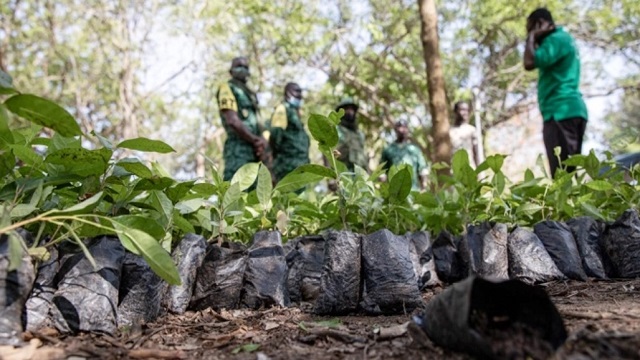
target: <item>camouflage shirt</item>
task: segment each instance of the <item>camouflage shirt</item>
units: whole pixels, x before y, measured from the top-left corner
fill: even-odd
[[[354,165],[357,165],[368,171],[368,160],[365,151],[365,140],[363,132],[353,130],[341,125],[338,126],[339,142],[337,148],[340,154],[338,160],[344,163],[349,170],[354,170]]]
[[[402,143],[395,142],[383,150],[383,151],[380,163],[385,163],[384,168],[388,170],[391,166],[395,165],[406,164],[411,166],[413,170],[412,173],[412,182],[414,190],[420,190],[419,178],[419,174],[427,168],[425,159],[420,149],[414,144],[406,142]]]
[[[269,141],[272,150],[273,162],[272,170],[277,181],[281,180],[282,178],[297,167],[301,165],[309,163],[309,138],[301,121],[297,110],[288,103],[284,102],[275,108],[273,115],[267,125],[270,132],[270,137]]]
[[[244,140],[233,130],[227,125],[222,115],[222,110],[231,110],[236,112],[239,118],[251,133],[255,135],[260,135],[257,112],[258,112],[255,94],[246,88],[239,86],[232,81],[230,81],[220,86],[218,90],[217,99],[222,123],[227,135],[223,150],[224,168],[224,172],[223,176],[224,180],[230,180],[235,172],[243,165],[250,162],[255,162],[260,161],[255,154],[252,144]]]

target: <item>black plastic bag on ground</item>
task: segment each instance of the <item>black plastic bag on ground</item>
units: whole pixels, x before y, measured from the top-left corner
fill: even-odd
[[[626,210],[614,223],[607,227],[603,239],[605,250],[615,267],[617,276],[624,278],[633,278],[640,277],[640,221],[636,210]]]
[[[61,333],[95,332],[113,335],[117,329],[117,308],[121,269],[125,252],[124,248],[117,238],[104,236],[91,240],[87,245],[88,250],[93,257],[97,266],[96,271],[81,250],[74,254],[64,255],[64,260],[54,281],[58,286],[53,298],[53,306],[50,313],[55,326]]]
[[[467,276],[468,270],[463,261],[461,255],[458,250],[458,245],[463,241],[460,239],[456,239],[448,231],[442,231],[433,243],[432,247],[435,263],[436,271],[439,279],[447,283],[454,283],[461,280]]]
[[[325,242],[323,237],[318,235],[299,237],[291,241],[295,244],[295,248],[287,254],[286,258],[289,270],[287,283],[289,291],[289,295],[292,302],[296,302],[305,301],[312,302],[316,300],[319,293],[324,261],[324,250]]]
[[[573,234],[582,262],[583,267],[587,276],[603,279],[607,279],[607,272],[613,273],[612,263],[609,267],[609,271],[605,265],[605,261],[602,256],[606,255],[600,245],[600,240],[604,231],[604,224],[589,217],[579,217],[581,218],[571,219],[567,223]],[[607,255],[608,262],[611,262]]]
[[[478,225],[471,225],[467,226],[467,232],[460,241],[466,246],[459,248],[459,253],[463,258],[463,262],[467,265],[468,275],[474,275],[481,274],[483,270],[483,252],[485,235],[492,229],[491,223],[484,222]]]
[[[9,271],[9,240],[8,235],[4,234],[0,238],[0,345],[17,345],[21,344],[21,334],[23,330],[22,317],[25,305],[31,291],[36,275],[30,257],[25,249],[20,263],[15,270]]]
[[[233,309],[239,306],[244,275],[247,262],[247,253],[245,245],[224,242],[220,247],[216,244],[210,244],[203,262],[197,272],[197,276],[192,298],[189,307],[192,310],[203,310],[208,308],[212,308],[216,310],[225,309]]]
[[[205,256],[207,244],[205,238],[199,235],[193,234],[186,234],[172,253],[172,257],[176,264],[182,285],[169,285],[163,297],[162,305],[171,312],[177,314],[181,314],[186,311],[190,303],[198,268],[200,267]]]
[[[361,236],[348,231],[338,231],[330,230],[323,235],[325,241],[324,262],[319,295],[314,308],[314,313],[322,315],[336,315],[347,314],[358,309],[361,281]]]
[[[570,279],[586,281],[587,277],[582,266],[582,262],[578,250],[576,243],[570,228],[564,223],[553,221],[544,221],[534,225],[534,232],[543,243],[547,251],[556,264],[559,270]]]
[[[167,284],[156,274],[153,271],[145,260],[141,256],[127,252],[124,259],[122,267],[122,273],[119,291],[119,303],[117,311],[118,315],[118,326],[137,326],[154,321],[160,315],[162,296]]]
[[[410,254],[417,280],[419,289],[422,290],[426,288],[441,284],[437,274],[435,264],[429,233],[425,231],[419,231],[412,234],[405,235],[410,241]]]
[[[509,274],[511,278],[519,279],[528,283],[537,283],[566,278],[560,271],[540,240],[535,234],[522,228],[517,228],[508,236],[508,256]]]
[[[383,229],[364,237],[362,241],[362,275],[364,283],[361,306],[366,312],[373,314],[399,314],[411,312],[415,309],[424,305],[410,256],[410,241],[404,237],[396,236],[387,229]]]
[[[454,284],[428,302],[422,315],[413,319],[434,343],[457,352],[464,352],[480,358],[514,358],[518,359],[531,358],[549,358],[557,348],[563,344],[567,336],[561,316],[543,289],[529,285],[517,280],[508,280],[501,282],[493,282],[472,276],[461,282]]]
[[[48,260],[39,265],[34,285],[30,295],[25,305],[24,320],[24,326],[27,331],[36,331],[42,328],[52,326],[51,320],[49,314],[52,304],[53,297],[58,286],[54,281],[60,265],[59,255],[57,248],[48,248],[50,256]]]
[[[489,231],[484,234],[482,250],[482,265],[480,268],[480,275],[486,279],[505,280],[509,279],[508,249],[507,246],[509,233],[506,224],[496,223]]]
[[[279,231],[260,231],[254,235],[252,245],[249,249],[246,269],[244,275],[243,285],[241,299],[241,304],[252,309],[264,308],[274,306],[278,306],[285,307],[290,305],[290,301],[287,286],[287,279],[288,269]]]

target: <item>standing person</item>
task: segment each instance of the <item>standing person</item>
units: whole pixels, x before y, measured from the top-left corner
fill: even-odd
[[[461,149],[464,149],[468,153],[470,165],[474,168],[476,168],[480,161],[478,156],[477,147],[479,141],[476,134],[476,128],[469,123],[470,112],[469,108],[469,104],[463,101],[459,101],[454,104],[454,125],[450,130],[450,135],[452,146],[452,154]]]
[[[538,98],[539,108],[544,121],[543,128],[543,138],[550,167],[551,177],[553,178],[560,163],[554,153],[554,147],[560,147],[560,161],[566,160],[570,155],[581,153],[583,138],[588,118],[587,109],[579,90],[580,74],[580,62],[578,49],[572,36],[561,27],[555,25],[551,13],[545,8],[539,8],[532,12],[527,19],[527,37],[523,59],[524,67],[527,71],[538,69]],[[568,168],[569,172],[574,168]]]
[[[280,181],[283,177],[296,168],[301,165],[309,163],[309,137],[300,118],[300,108],[302,104],[302,90],[298,84],[291,82],[285,85],[284,94],[284,101],[276,107],[269,123],[270,139],[269,137],[270,146],[272,150],[273,162],[272,172],[276,181]]]
[[[406,164],[411,166],[413,170],[412,175],[412,190],[424,190],[424,183],[427,167],[423,154],[419,147],[409,141],[409,129],[406,121],[402,120],[396,122],[394,128],[396,135],[396,141],[383,150],[380,163],[384,163],[383,168],[388,171],[393,165]]]
[[[363,133],[359,131],[357,119],[358,105],[352,98],[345,98],[336,106],[336,111],[344,109],[344,114],[338,127],[339,141],[337,148],[340,154],[338,160],[344,163],[349,170],[353,171],[356,165],[357,165],[368,171],[368,160],[365,151],[365,138]]]
[[[265,160],[267,142],[262,136],[258,116],[259,108],[256,94],[247,87],[247,80],[250,75],[248,58],[244,57],[238,57],[232,60],[230,72],[232,78],[218,89],[217,97],[222,123],[227,135],[223,150],[224,168],[223,180],[230,180],[236,171],[242,166],[247,163]]]

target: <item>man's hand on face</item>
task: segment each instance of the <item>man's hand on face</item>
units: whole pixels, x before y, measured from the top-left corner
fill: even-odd
[[[540,36],[546,35],[554,30],[555,30],[555,25],[545,20],[540,19],[542,20],[537,21],[535,25],[531,28],[529,29],[528,34],[529,36],[533,36],[536,40],[540,38]]]

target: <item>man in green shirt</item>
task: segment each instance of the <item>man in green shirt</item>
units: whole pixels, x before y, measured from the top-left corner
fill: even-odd
[[[409,141],[409,129],[406,121],[401,120],[395,123],[394,129],[396,134],[396,141],[383,150],[380,163],[384,163],[383,168],[388,171],[394,165],[406,164],[412,166],[412,190],[424,190],[424,178],[426,174],[427,166],[422,152],[419,147]]]
[[[283,177],[296,168],[301,165],[309,163],[309,137],[300,118],[300,108],[302,104],[302,90],[298,84],[294,83],[289,83],[285,85],[284,96],[284,101],[276,107],[268,125],[270,133],[269,142],[272,150],[273,160],[272,172],[276,181],[280,181]]]
[[[258,120],[258,102],[256,94],[247,87],[247,81],[250,74],[248,59],[244,57],[236,57],[232,62],[230,72],[232,79],[221,85],[218,90],[217,97],[222,123],[227,135],[223,150],[224,168],[223,180],[230,180],[236,171],[246,163],[265,160],[267,142],[261,134],[262,130]]]
[[[336,106],[336,111],[343,109],[345,112],[338,127],[339,141],[337,149],[340,154],[337,159],[344,163],[349,170],[353,171],[356,165],[357,165],[369,172],[368,161],[365,151],[365,139],[364,135],[358,128],[357,115],[358,109],[358,105],[352,98],[345,98]]]
[[[588,117],[587,109],[579,90],[580,72],[580,64],[579,53],[573,37],[562,28],[555,25],[551,14],[546,8],[539,8],[532,12],[527,19],[527,37],[523,61],[527,72],[538,68],[538,103],[544,121],[543,130],[543,137],[552,177],[560,165],[554,153],[554,147],[561,147],[560,160],[564,161],[571,155],[581,153],[583,138]],[[567,171],[574,171],[572,167]]]

